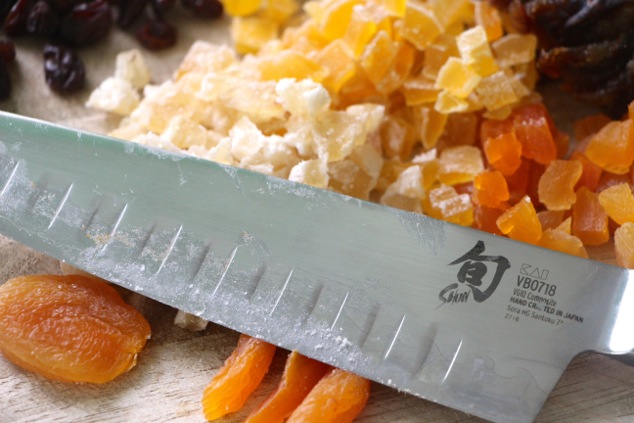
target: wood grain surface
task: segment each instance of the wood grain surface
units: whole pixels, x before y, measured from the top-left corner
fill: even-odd
[[[112,382],[104,385],[87,385],[53,382],[19,369],[0,357],[0,422],[98,422],[109,423],[132,422],[204,422],[200,402],[204,387],[234,347],[238,336],[236,332],[211,324],[205,331],[193,333],[173,325],[176,310],[122,289],[123,296],[149,320],[153,331],[152,338],[140,356],[136,368]],[[65,99],[53,95],[44,84],[40,43],[30,39],[20,42],[17,65],[11,70],[15,81],[15,94],[11,100],[0,104],[0,109],[93,130],[102,130],[116,124],[116,119],[84,109],[83,105],[90,90],[113,72],[115,52],[138,46],[130,35],[114,31],[108,39],[93,50],[80,52],[87,62],[89,89],[84,93]],[[538,423],[583,422],[634,422],[634,369],[607,357],[588,353],[574,359],[538,417]],[[419,422],[452,423],[483,421],[457,411],[374,384],[369,404],[358,419],[358,423]],[[221,42],[227,41],[227,22],[213,23],[198,21],[181,12],[178,16],[180,39],[177,47],[166,52],[145,54],[154,73],[154,81],[159,82],[169,77],[193,41],[199,39]],[[13,276],[32,273],[57,273],[61,269],[56,261],[7,239],[0,237],[0,284]],[[280,350],[264,382],[242,411],[218,421],[225,423],[241,421],[276,385],[283,367],[286,351]],[[562,107],[564,124],[570,121],[569,108]],[[594,256],[604,260],[611,259],[604,251],[596,251]]]

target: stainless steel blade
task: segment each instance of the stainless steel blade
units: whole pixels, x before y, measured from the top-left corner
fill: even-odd
[[[584,350],[623,354],[634,348],[629,328],[634,319],[634,290],[626,270],[553,252],[413,214],[251,172],[3,113],[0,117],[0,233],[164,303],[356,373],[401,390],[497,422],[532,422],[570,360]]]

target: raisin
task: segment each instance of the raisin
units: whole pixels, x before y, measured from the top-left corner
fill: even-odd
[[[0,3],[0,27],[4,24],[5,20],[6,19],[9,12],[12,8],[16,2],[18,0],[5,0],[1,2]]]
[[[127,28],[133,25],[141,16],[148,3],[148,0],[127,0],[129,1],[121,2],[118,6],[118,10],[117,25],[122,28]]]
[[[68,9],[80,3],[83,0],[48,0],[50,4],[59,10],[63,10]]]
[[[8,99],[11,93],[12,87],[10,76],[8,71],[7,66],[4,60],[0,60],[0,100],[4,100]]]
[[[9,12],[4,23],[4,30],[7,35],[14,36],[22,35],[26,33],[26,24],[29,11],[33,5],[33,0],[18,0],[13,6]]]
[[[171,9],[175,4],[177,0],[151,0],[151,2],[150,3],[154,11],[157,15],[161,16]]]
[[[203,18],[209,19],[213,19],[220,18],[223,14],[223,6],[221,2],[217,0],[182,0],[183,6],[189,9],[197,16]]]
[[[7,65],[11,63],[15,60],[16,52],[14,43],[10,41],[6,40],[2,40],[0,43],[0,61]]]
[[[38,0],[33,6],[29,12],[26,23],[26,31],[31,34],[44,37],[50,37],[57,31],[60,20],[58,11],[51,6],[46,0]]]
[[[136,36],[140,43],[146,48],[150,50],[158,50],[167,48],[172,46],[176,43],[177,35],[176,27],[162,20],[154,19],[149,21],[145,24],[137,31]]]
[[[108,32],[112,24],[112,10],[107,0],[97,0],[90,2],[84,2],[76,5],[63,17],[60,29],[60,34],[63,39],[69,43],[76,46],[84,46],[92,44],[103,38]]]
[[[50,88],[59,93],[63,94],[75,92],[83,88],[85,84],[85,67],[80,57],[73,51],[65,47],[48,44],[44,48],[44,57],[45,79]]]

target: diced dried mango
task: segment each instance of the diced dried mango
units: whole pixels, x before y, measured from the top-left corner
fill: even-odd
[[[404,17],[406,9],[407,0],[379,0],[379,4],[385,7],[386,10],[393,16],[400,18]]]
[[[538,189],[539,200],[550,210],[569,210],[576,200],[575,187],[582,174],[583,167],[579,161],[571,160],[554,160],[549,164],[539,180]]]
[[[406,3],[406,11],[402,22],[401,35],[419,49],[423,50],[435,40],[443,31],[442,25],[433,11],[426,3],[410,1]]]
[[[577,192],[577,198],[575,203],[572,208],[572,234],[581,239],[584,245],[594,246],[606,243],[609,239],[608,216],[598,200],[598,194],[592,192],[582,186]]]
[[[517,94],[513,78],[508,76],[504,71],[498,71],[480,80],[475,90],[481,103],[490,111],[495,111],[511,105],[518,102],[521,96]]]
[[[505,211],[497,220],[497,225],[503,234],[512,239],[532,244],[537,244],[542,236],[542,230],[541,225],[534,207],[529,197],[525,196],[520,201],[510,208]]]
[[[478,25],[463,32],[456,39],[457,45],[462,59],[465,64],[471,66],[478,75],[485,77],[490,75],[498,71],[499,67],[496,62],[487,39],[487,34],[483,27]]]
[[[445,34],[440,34],[424,51],[424,60],[422,72],[423,76],[431,80],[435,80],[437,77],[440,70],[450,57],[459,57],[459,52],[457,46],[455,37]]]
[[[505,208],[504,204],[509,200],[509,193],[507,184],[503,175],[498,171],[485,171],[476,175],[475,176],[473,182],[474,191],[472,197],[475,204],[492,208]]]
[[[464,99],[457,97],[453,95],[447,91],[441,91],[438,95],[434,108],[437,112],[446,115],[453,113],[460,113],[468,111],[470,109],[470,105],[468,101]]]
[[[264,0],[264,6],[260,12],[261,15],[279,24],[285,24],[299,9],[299,5],[298,0]]]
[[[405,98],[406,106],[416,106],[424,104],[435,103],[439,94],[440,90],[434,87],[436,82],[422,75],[410,77],[404,81],[400,89],[401,92]]]
[[[624,121],[613,121],[607,124],[594,135],[589,142],[585,151],[585,155],[593,162],[610,173],[623,174],[628,172],[634,160],[634,121],[628,119]]]
[[[464,100],[475,88],[481,82],[481,77],[471,66],[464,63],[458,58],[450,57],[440,70],[437,77],[435,86],[436,88],[445,90],[454,96]]]
[[[454,185],[466,182],[471,182],[477,174],[481,173],[484,169],[482,157],[480,149],[474,146],[458,146],[445,149],[440,153],[439,161],[438,180],[443,183],[449,185]]]
[[[361,4],[361,0],[336,0],[326,4],[323,14],[319,22],[319,27],[323,36],[329,40],[341,39],[344,36],[352,18],[353,10],[356,5]]]
[[[427,151],[434,148],[437,142],[444,130],[447,120],[447,115],[436,111],[435,109],[427,106],[419,106],[410,108],[410,118],[418,137]]]
[[[627,222],[634,222],[634,198],[631,187],[628,183],[622,183],[620,184],[614,185],[600,192],[598,198],[599,202],[610,218],[620,225],[622,225]]]
[[[490,165],[505,175],[511,175],[516,172],[522,162],[521,158],[522,146],[513,133],[504,133],[494,137],[488,138],[483,142],[483,150]]]

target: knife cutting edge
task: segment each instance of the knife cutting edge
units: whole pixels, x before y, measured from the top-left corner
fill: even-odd
[[[249,171],[0,112],[0,234],[166,304],[412,394],[496,422],[532,422],[572,358],[585,351],[624,355],[634,350],[634,337],[628,332],[634,319],[634,289],[628,270],[531,246],[476,230]]]

